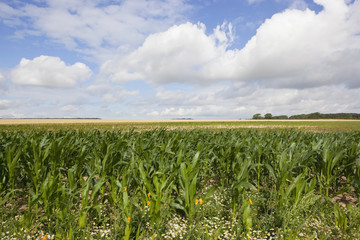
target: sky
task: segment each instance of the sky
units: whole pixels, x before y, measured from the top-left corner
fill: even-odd
[[[0,0],[0,118],[92,118],[115,119],[164,119],[183,118],[206,119],[248,119],[256,113],[278,115],[291,115],[316,112],[327,113],[353,112],[360,113],[360,0],[138,0]]]

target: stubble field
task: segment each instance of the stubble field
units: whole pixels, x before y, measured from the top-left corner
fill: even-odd
[[[13,130],[45,130],[43,131],[52,130],[68,129],[75,130],[89,130],[93,129],[106,130],[121,130],[136,129],[140,130],[144,129],[165,128],[170,130],[173,129],[188,129],[199,128],[222,129],[252,128],[269,129],[294,129],[308,131],[323,131],[327,132],[332,131],[347,131],[360,130],[360,120],[181,120],[177,119],[171,120],[166,119],[158,120],[142,119],[136,120],[126,119],[122,120],[114,119],[0,119],[0,130],[10,131]]]

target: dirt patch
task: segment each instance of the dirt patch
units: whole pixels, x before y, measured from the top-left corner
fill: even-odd
[[[332,199],[340,205],[345,208],[346,206],[346,205],[350,204],[354,206],[355,205],[359,202],[358,201],[356,197],[346,193],[344,193],[339,195],[338,195],[332,198]]]

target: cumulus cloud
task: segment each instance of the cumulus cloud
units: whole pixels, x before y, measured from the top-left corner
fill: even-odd
[[[353,64],[360,65],[360,39],[358,35],[360,28],[356,19],[359,13],[359,1],[347,6],[344,2],[337,0],[326,1],[318,0],[316,2],[324,6],[324,10],[317,14],[309,9],[303,11],[292,9],[276,14],[262,24],[257,31],[256,35],[250,40],[244,48],[236,52],[233,58],[234,64],[232,78],[243,80],[261,80],[265,85],[293,87],[309,87],[330,84],[346,83],[356,86],[352,79],[359,78],[360,72],[355,70]],[[226,74],[221,69],[224,64],[215,65],[210,66],[209,71],[215,71],[220,76]],[[343,73],[351,73],[351,79],[342,77]],[[352,57],[347,54],[353,52]]]
[[[150,35],[145,41],[141,47],[126,57],[119,60],[110,60],[103,64],[101,68],[102,73],[108,74],[112,81],[123,82],[131,80],[146,80],[157,83],[180,82],[193,82],[195,79],[200,81],[206,77],[199,74],[199,70],[211,61],[215,60],[225,54],[226,47],[232,42],[232,28],[231,24],[224,24],[215,28],[210,36],[206,35],[205,30],[205,25],[200,23],[195,24],[189,23],[174,26],[163,32]]]
[[[318,13],[308,9],[302,10],[291,8],[283,12],[275,14],[258,28],[256,33],[242,49],[231,49],[232,38],[231,25],[224,25],[214,30],[212,34],[207,35],[203,24],[194,24],[188,23],[171,27],[167,31],[151,35],[144,42],[142,46],[127,56],[119,59],[106,62],[101,68],[102,72],[108,74],[113,81],[126,81],[138,79],[143,79],[155,83],[163,83],[176,82],[200,84],[206,84],[223,80],[231,80],[245,82],[257,82],[267,87],[286,88],[303,88],[321,86],[331,84],[344,84],[350,87],[360,88],[360,67],[360,35],[359,17],[360,13],[360,0],[348,5],[342,0],[315,0],[316,3],[321,5],[325,8]]]
[[[50,87],[71,87],[75,86],[78,82],[86,80],[91,76],[92,72],[85,64],[78,62],[72,65],[66,65],[59,57],[45,56],[42,55],[31,60],[24,58],[20,61],[19,65],[14,68],[11,72],[10,76],[12,81],[17,84],[24,85],[28,85]]]
[[[319,12],[311,11],[303,0],[275,0],[285,2],[290,8],[275,15],[258,25],[256,33],[241,50],[235,48],[232,24],[225,23],[209,30],[203,23],[184,23],[182,15],[188,7],[188,1],[176,0],[104,1],[90,0],[41,0],[24,4],[18,1],[0,4],[0,21],[17,30],[16,36],[41,35],[66,45],[70,49],[103,59],[112,56],[101,66],[100,74],[93,83],[77,84],[90,78],[91,71],[84,63],[66,64],[58,57],[44,56],[22,60],[10,73],[4,72],[6,79],[0,73],[0,116],[53,117],[71,116],[75,117],[130,118],[168,118],[181,117],[204,118],[250,118],[254,113],[293,114],[316,112],[360,112],[358,89],[360,85],[360,0],[314,0],[324,8]],[[16,86],[12,84],[42,86],[46,88]],[[252,5],[263,0],[248,0]],[[5,83],[8,89],[4,92]],[[107,76],[112,82],[106,81]],[[135,80],[143,80],[126,83]]]

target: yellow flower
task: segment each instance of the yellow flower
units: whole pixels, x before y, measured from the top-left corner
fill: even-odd
[[[200,205],[204,204],[203,203],[203,201],[201,197],[199,200]]]
[[[197,199],[195,199],[195,204],[198,204],[199,200]]]
[[[150,191],[147,195],[149,198],[151,195]]]
[[[47,240],[48,238],[47,234],[41,239],[43,240]]]
[[[127,188],[124,188],[124,192],[127,192]]]
[[[249,202],[252,206],[253,203],[251,199],[249,199]]]
[[[130,217],[127,218],[127,223],[131,222],[130,221]]]
[[[147,201],[147,205],[149,206],[150,205],[150,201]]]

